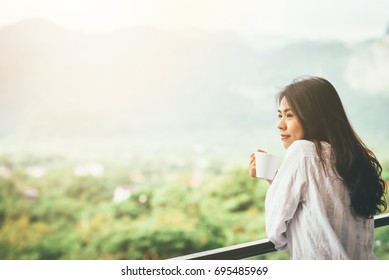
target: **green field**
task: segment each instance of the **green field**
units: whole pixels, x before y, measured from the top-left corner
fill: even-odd
[[[62,158],[35,159],[30,157],[17,161],[2,155],[0,162],[0,259],[92,259],[164,259],[206,250],[265,238],[264,217],[264,200],[268,183],[250,178],[246,166],[239,166],[223,169],[219,161],[215,160],[202,165],[195,162],[180,162],[172,163],[155,160],[144,160],[138,159],[121,164],[68,162]],[[379,259],[389,259],[389,227],[376,229],[376,246],[375,251]],[[276,252],[264,255],[258,258],[281,259],[289,258],[287,254]]]

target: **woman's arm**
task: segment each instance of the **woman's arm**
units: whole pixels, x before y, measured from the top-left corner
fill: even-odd
[[[275,245],[276,249],[281,250],[287,248],[287,242],[286,233],[288,224],[293,217],[304,195],[303,195],[306,184],[305,159],[298,149],[298,148],[292,146],[288,148],[293,150],[289,151],[287,156],[277,175],[270,186],[266,196],[265,206],[266,224],[266,230],[267,236]]]

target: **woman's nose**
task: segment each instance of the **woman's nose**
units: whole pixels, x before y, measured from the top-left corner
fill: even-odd
[[[286,125],[284,119],[282,118],[281,117],[278,123],[277,128],[281,130],[285,130],[286,129]]]

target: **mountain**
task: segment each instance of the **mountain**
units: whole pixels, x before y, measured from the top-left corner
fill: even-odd
[[[150,27],[134,27],[103,34],[92,34],[70,31],[45,20],[31,19],[0,29],[0,153],[59,153],[71,156],[92,155],[118,156],[125,153],[134,154],[176,151],[192,151],[194,146],[203,146],[208,153],[228,153],[245,156],[254,149],[260,147],[282,152],[276,130],[276,107],[274,97],[279,89],[296,77],[307,74],[324,76],[334,83],[340,94],[355,126],[367,142],[378,147],[386,146],[388,117],[382,113],[389,104],[389,88],[387,74],[383,66],[389,57],[388,38],[384,37],[352,46],[347,46],[339,42],[320,42],[306,41],[294,42],[272,49],[255,48],[239,35],[232,33],[211,33],[198,30],[189,30],[185,32],[166,32]],[[267,45],[272,44],[266,39],[259,37],[252,40]]]
[[[353,53],[346,68],[345,73],[346,80],[353,89],[360,90],[372,95],[379,94],[388,95],[389,83],[389,71],[387,71],[387,65],[389,65],[389,34],[384,37],[359,46],[353,50]]]

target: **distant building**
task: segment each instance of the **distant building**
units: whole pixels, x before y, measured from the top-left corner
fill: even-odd
[[[21,190],[21,194],[23,198],[30,202],[35,202],[36,200],[39,196],[39,190],[35,188],[31,187],[26,187]]]
[[[11,176],[11,172],[8,168],[4,166],[0,166],[0,177],[6,178],[10,178]]]
[[[30,166],[26,168],[26,171],[29,176],[39,178],[45,175],[46,173],[46,168],[45,168],[41,166]]]
[[[117,186],[114,191],[113,200],[115,203],[119,203],[123,201],[128,199],[131,195],[131,190],[129,187],[123,186]]]
[[[119,203],[126,200],[130,197],[134,190],[138,188],[136,185],[122,185],[124,186],[119,186],[115,188],[113,196],[113,200],[115,203]]]
[[[77,176],[81,176],[79,177],[86,176],[101,177],[104,173],[104,166],[98,163],[86,163],[88,164],[83,164],[77,165],[74,169],[74,174]]]

